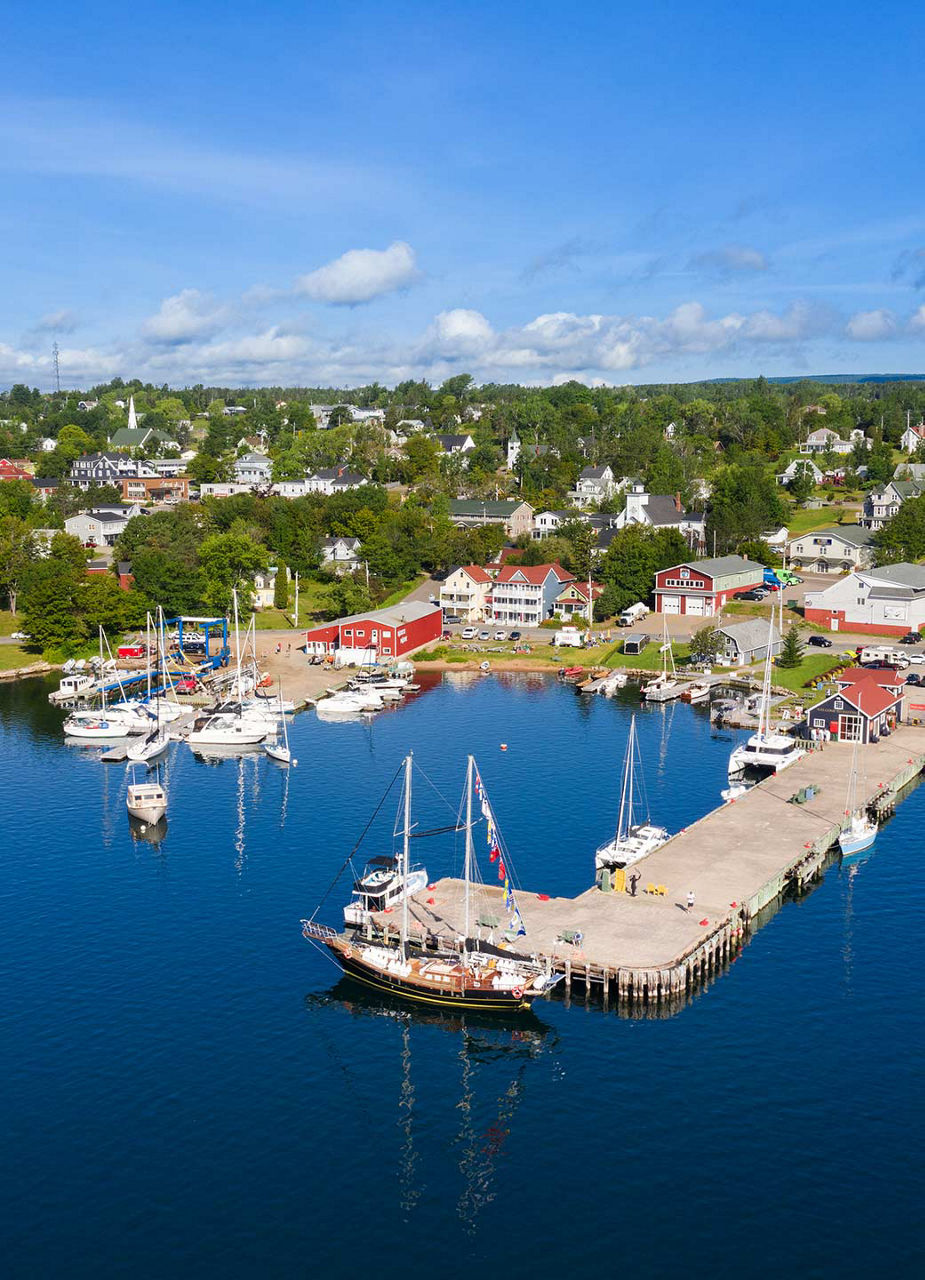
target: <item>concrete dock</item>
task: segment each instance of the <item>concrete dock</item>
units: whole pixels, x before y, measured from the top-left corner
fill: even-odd
[[[737,801],[720,806],[634,866],[640,877],[636,896],[591,888],[574,898],[540,897],[536,888],[517,890],[517,901],[527,933],[512,943],[512,951],[540,956],[565,977],[567,990],[577,984],[608,999],[650,1005],[681,1001],[729,961],[743,943],[759,912],[791,889],[798,893],[821,875],[843,822],[852,747],[833,741],[765,781]],[[925,768],[925,727],[904,725],[889,737],[862,750],[857,800],[885,817],[895,804],[897,793]],[[444,878],[412,899],[412,926],[448,940],[460,936],[463,926],[463,882]],[[472,894],[471,919],[487,921],[475,932],[500,944],[507,919],[500,887],[484,886]],[[794,794],[812,784],[820,790],[808,804],[789,803]],[[394,930],[395,916],[380,917],[380,924]],[[588,850],[589,882],[593,877],[593,849]],[[694,908],[687,910],[687,894],[695,893]],[[579,945],[564,939],[577,933],[582,936]],[[492,918],[502,921],[492,930]]]

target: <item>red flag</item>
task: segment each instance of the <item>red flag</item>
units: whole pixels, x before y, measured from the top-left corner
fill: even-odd
[[[499,881],[503,882],[506,877],[506,872],[505,867],[503,861],[499,859],[498,870],[498,877]]]
[[[492,847],[490,854],[490,861],[494,862],[498,859],[500,855],[500,848],[496,845]]]

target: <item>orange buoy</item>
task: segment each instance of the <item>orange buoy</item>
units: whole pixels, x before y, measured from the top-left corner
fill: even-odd
[[[501,745],[500,743],[500,749],[505,752],[508,748],[506,743],[502,743]]]

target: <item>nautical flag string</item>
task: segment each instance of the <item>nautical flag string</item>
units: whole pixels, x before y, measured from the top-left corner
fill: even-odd
[[[510,931],[517,936],[526,936],[526,930],[519,910],[515,904],[509,924]]]
[[[510,927],[515,936],[524,936],[526,932],[516,901],[502,852],[502,844],[485,786],[477,769],[474,770],[474,785],[482,816],[486,823],[486,838],[489,850],[489,858],[492,863],[497,863],[498,882],[503,886],[504,903],[505,909],[512,913]]]

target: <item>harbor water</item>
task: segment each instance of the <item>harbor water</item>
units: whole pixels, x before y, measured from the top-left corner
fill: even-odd
[[[727,972],[673,1016],[631,1016],[557,998],[516,1019],[459,1019],[382,1002],[356,988],[301,936],[299,925],[327,891],[409,748],[420,768],[413,803],[421,832],[454,823],[468,751],[475,755],[524,892],[574,895],[592,882],[595,846],[613,834],[629,715],[635,710],[652,819],[675,832],[717,805],[731,747],[745,735],[712,729],[706,711],[679,704],[639,709],[638,694],[586,699],[545,676],[431,675],[415,699],[367,724],[320,724],[311,712],[295,717],[289,733],[299,767],[288,772],[259,755],[203,761],[175,743],[163,772],[169,791],[167,834],[131,831],[124,804],[129,772],[85,748],[65,746],[45,681],[0,685],[0,782],[4,799],[0,845],[0,1097],[4,1175],[0,1212],[5,1276],[284,1277],[363,1270],[380,1277],[457,1275],[465,1268],[502,1276],[843,1276],[912,1275],[923,1263],[918,1215],[925,1182],[917,1126],[923,1018],[920,861],[925,788],[910,793],[864,860],[832,867],[809,895],[768,915]],[[458,873],[463,846],[453,832],[415,841],[414,853],[433,877]],[[358,855],[391,852],[396,792]],[[337,925],[349,880],[332,889],[318,918]]]

